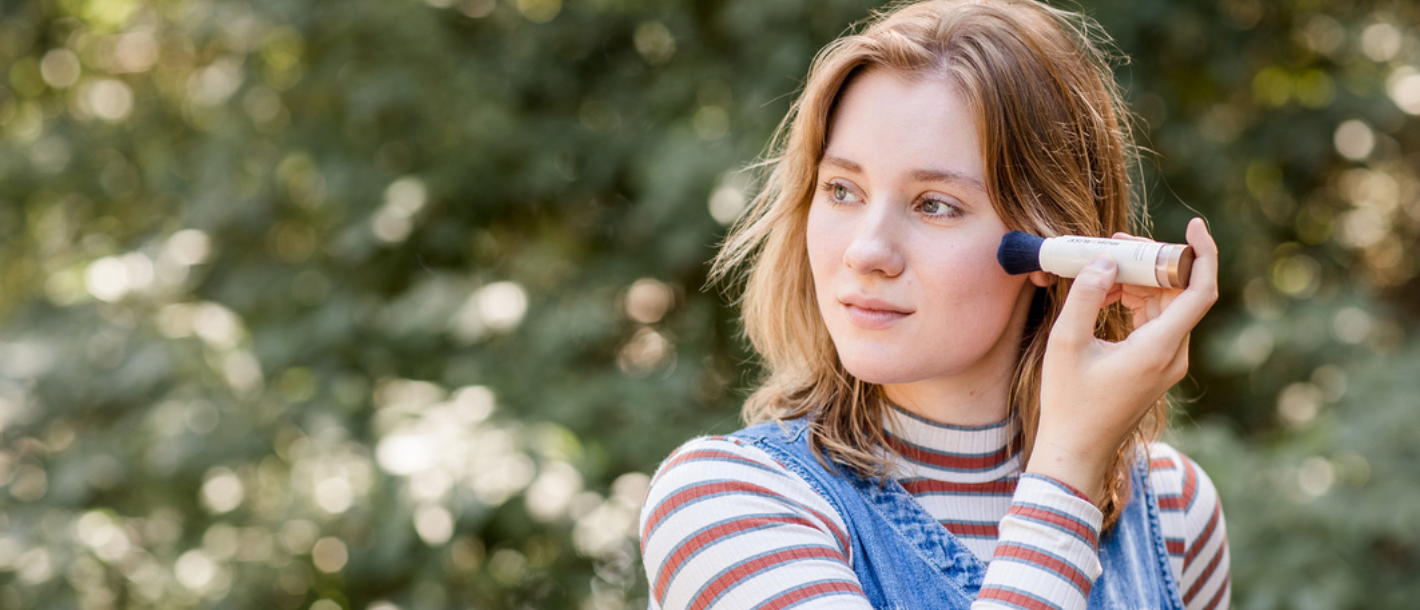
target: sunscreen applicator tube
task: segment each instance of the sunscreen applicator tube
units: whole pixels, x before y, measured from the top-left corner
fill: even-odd
[[[998,251],[998,260],[1007,273],[1015,275],[1041,270],[1066,278],[1073,278],[1096,257],[1102,254],[1110,255],[1119,266],[1115,282],[1150,287],[1181,289],[1187,287],[1194,257],[1192,248],[1186,245],[1147,241],[1124,240],[1079,236],[1067,236],[1044,238],[1013,230],[1004,237]]]

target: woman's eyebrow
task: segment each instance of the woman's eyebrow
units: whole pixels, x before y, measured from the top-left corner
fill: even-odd
[[[820,163],[820,166],[833,166],[854,173],[862,173],[863,170],[861,165],[855,162],[840,157],[832,156],[824,156]]]
[[[980,178],[968,173],[951,170],[931,169],[917,169],[910,174],[916,180],[926,182],[946,182],[961,183],[982,192],[987,192]]]
[[[945,182],[960,183],[984,193],[986,190],[981,179],[969,173],[944,169],[918,169],[912,171],[910,175],[915,180],[921,182]],[[840,157],[827,155],[820,161],[820,167],[829,166],[838,168],[853,173],[862,173],[863,169],[861,165],[853,161]]]

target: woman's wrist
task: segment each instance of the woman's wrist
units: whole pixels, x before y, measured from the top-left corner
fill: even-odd
[[[1103,496],[1103,481],[1111,456],[1101,456],[1089,455],[1096,452],[1079,452],[1046,439],[1038,439],[1024,472],[1049,477],[1081,493],[1097,506]]]

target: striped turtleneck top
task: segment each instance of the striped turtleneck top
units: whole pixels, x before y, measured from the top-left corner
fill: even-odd
[[[870,609],[867,599],[853,589],[809,590],[825,580],[856,582],[842,517],[802,479],[762,451],[730,437],[704,437],[685,443],[662,464],[653,480],[641,517],[641,546],[653,610],[727,608]],[[896,477],[906,490],[989,568],[974,609],[1085,609],[1090,589],[1101,570],[1097,549],[1102,513],[1081,493],[1049,477],[1021,473],[1018,432],[1009,422],[979,428],[937,424],[900,411],[888,421]],[[1222,512],[1215,488],[1200,468],[1166,443],[1149,446],[1150,470],[1148,481],[1158,499],[1165,543],[1187,610],[1225,609],[1229,607],[1229,560]],[[787,515],[798,517],[765,522],[764,515]],[[726,486],[726,480],[749,484]]]

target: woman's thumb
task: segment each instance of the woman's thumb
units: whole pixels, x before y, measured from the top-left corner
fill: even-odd
[[[1052,338],[1057,341],[1087,341],[1094,339],[1094,331],[1098,313],[1105,303],[1117,273],[1117,264],[1111,256],[1102,254],[1096,257],[1090,264],[1083,268],[1074,281],[1052,331]]]

